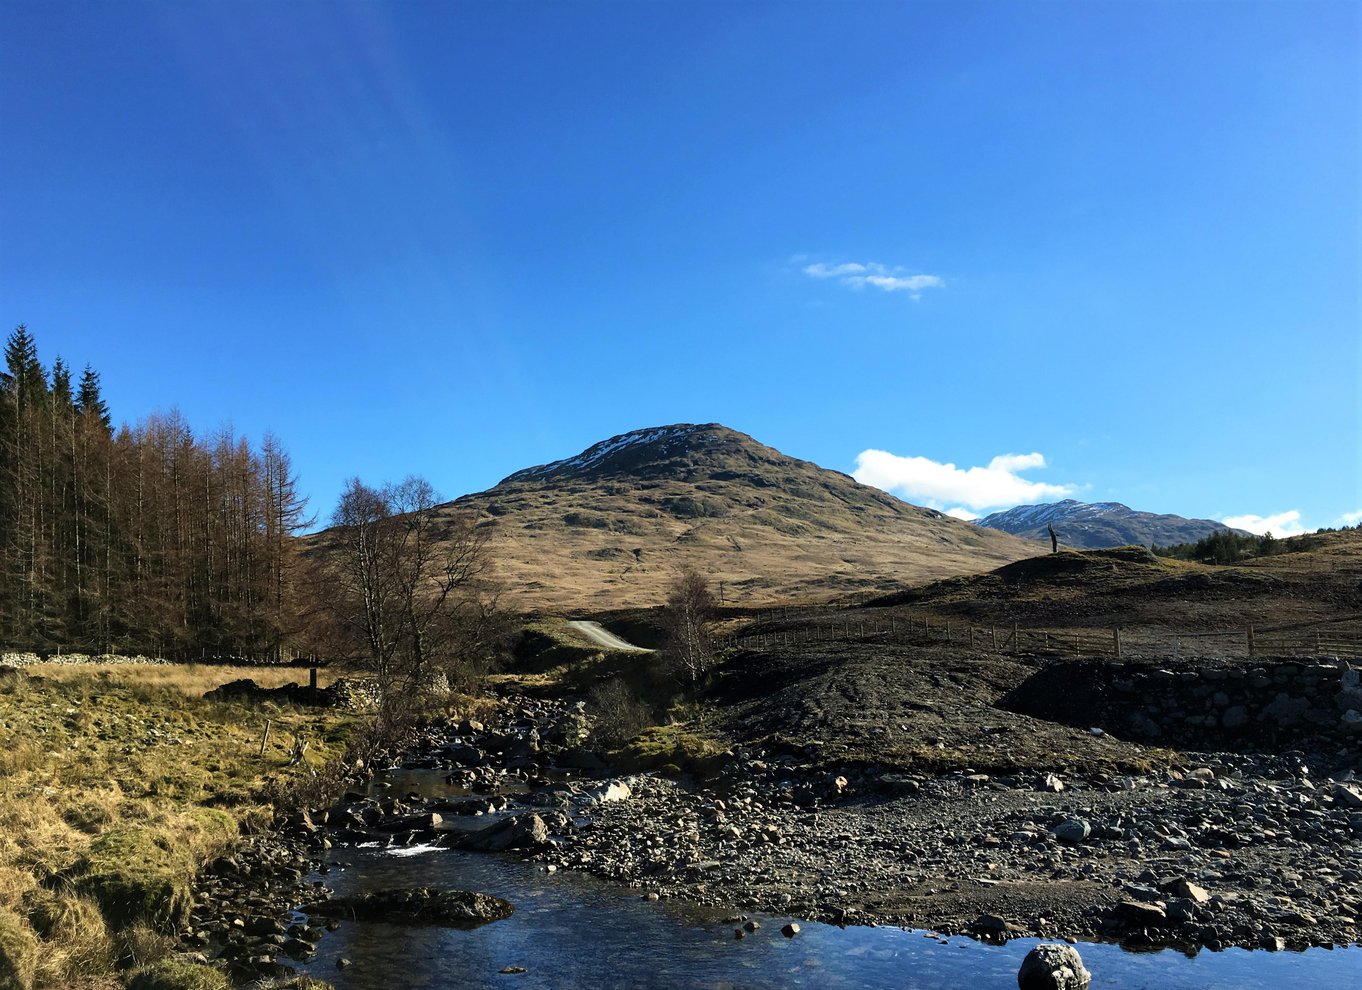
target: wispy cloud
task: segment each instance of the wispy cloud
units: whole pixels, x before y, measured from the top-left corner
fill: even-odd
[[[853,476],[862,483],[900,494],[910,501],[936,508],[958,518],[978,518],[978,511],[1046,501],[1072,494],[1078,489],[1075,485],[1038,482],[1019,477],[1020,472],[1044,468],[1046,464],[1042,453],[1004,454],[993,458],[987,465],[964,468],[918,456],[903,456],[869,448],[858,455]]]
[[[1274,537],[1285,537],[1299,535],[1306,532],[1300,521],[1301,513],[1297,510],[1289,510],[1265,517],[1253,514],[1247,514],[1221,518],[1222,522],[1229,527],[1243,530],[1258,535],[1263,535],[1270,532]]]
[[[805,265],[802,270],[806,276],[817,279],[833,279],[848,287],[859,290],[868,286],[888,292],[908,292],[915,300],[920,299],[922,290],[930,288],[941,288],[946,284],[941,277],[933,274],[915,273],[901,266],[890,267],[877,263],[851,263],[829,264],[822,262]]]

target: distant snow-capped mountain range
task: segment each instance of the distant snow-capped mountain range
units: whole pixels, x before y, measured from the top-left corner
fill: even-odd
[[[1017,506],[976,520],[978,526],[999,530],[1030,539],[1049,541],[1048,527],[1053,526],[1061,545],[1081,549],[1092,549],[1135,544],[1164,546],[1201,540],[1212,533],[1230,529],[1222,523],[1206,519],[1190,519],[1173,514],[1157,514],[1135,510],[1119,502],[1084,503],[1070,498],[1056,503]]]

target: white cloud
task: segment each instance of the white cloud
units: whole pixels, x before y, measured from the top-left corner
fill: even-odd
[[[836,265],[830,265],[823,263],[815,263],[806,266],[803,270],[805,274],[815,278],[832,278],[853,277],[867,272],[866,266],[856,263],[851,263]]]
[[[858,455],[853,476],[861,483],[901,494],[907,499],[936,508],[950,506],[949,514],[964,518],[961,513],[992,508],[1047,501],[1072,494],[1077,487],[1031,481],[1018,476],[1018,472],[1045,467],[1045,459],[1040,453],[999,455],[985,467],[960,468],[950,463],[940,463],[921,456],[905,457],[870,448]]]
[[[959,506],[944,509],[945,515],[966,521],[972,521],[981,518],[981,515]]]
[[[945,283],[941,276],[919,273],[911,273],[901,266],[890,267],[877,263],[854,263],[828,264],[819,262],[807,265],[801,270],[806,276],[819,279],[837,279],[841,284],[858,290],[868,286],[888,292],[908,292],[916,301],[923,289],[944,287]]]
[[[1297,535],[1306,532],[1300,523],[1301,513],[1297,510],[1290,510],[1265,517],[1249,514],[1221,518],[1223,523],[1232,528],[1244,530],[1257,535],[1262,535],[1270,532],[1274,537],[1285,537]]]
[[[1356,526],[1362,523],[1362,510],[1345,513],[1341,515],[1335,525],[1342,526]]]

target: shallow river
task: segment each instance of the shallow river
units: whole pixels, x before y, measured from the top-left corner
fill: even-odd
[[[304,970],[342,990],[451,990],[467,988],[743,988],[991,988],[1015,990],[1017,968],[1035,939],[1015,940],[1001,947],[893,928],[836,927],[800,921],[802,931],[791,940],[779,933],[788,918],[756,916],[762,927],[742,940],[734,939],[733,927],[672,902],[647,903],[636,892],[568,871],[547,875],[539,867],[492,855],[439,850],[397,855],[376,849],[336,850],[333,861],[353,866],[333,869],[322,879],[337,893],[415,885],[483,891],[511,901],[515,916],[470,931],[349,922],[322,938],[317,959]],[[1094,976],[1093,988],[1265,988],[1362,988],[1362,950],[1311,950],[1301,953],[1202,952],[1191,959],[1177,952],[1131,953],[1107,944],[1079,944],[1081,955]],[[524,974],[501,974],[505,967],[525,967]],[[336,969],[340,957],[352,959],[352,967]]]

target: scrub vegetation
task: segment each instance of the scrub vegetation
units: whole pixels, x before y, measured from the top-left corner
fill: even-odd
[[[360,719],[355,715],[278,706],[207,702],[202,695],[220,684],[260,671],[225,667],[122,665],[110,668],[42,666],[0,675],[0,987],[36,990],[75,987],[217,988],[227,985],[214,970],[168,959],[172,935],[192,906],[192,880],[200,867],[232,849],[242,831],[263,828],[275,815],[266,795],[290,780],[307,780],[340,757]],[[300,763],[289,766],[296,739],[310,743]],[[278,682],[306,672],[273,671],[268,680]],[[261,750],[267,719],[272,731]]]

